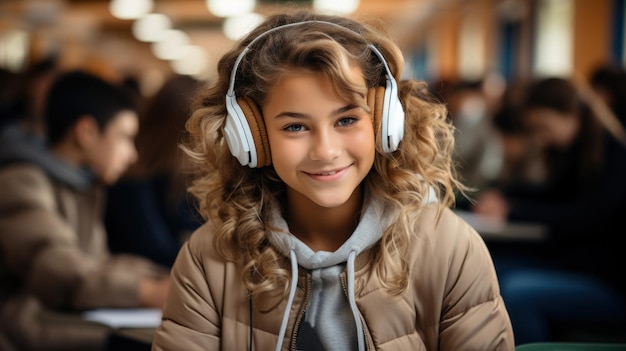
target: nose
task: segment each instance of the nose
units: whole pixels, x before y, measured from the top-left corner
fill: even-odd
[[[340,135],[336,131],[332,130],[328,131],[324,130],[325,131],[319,131],[315,133],[313,138],[309,156],[312,160],[327,161],[331,161],[341,155],[342,149],[342,145]]]

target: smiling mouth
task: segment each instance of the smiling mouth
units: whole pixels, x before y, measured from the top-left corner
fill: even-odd
[[[331,170],[315,171],[311,172],[307,172],[305,173],[312,177],[326,178],[331,179],[335,177],[333,176],[340,176],[340,175],[345,173],[349,166],[348,167],[344,167],[338,168]]]
[[[310,174],[318,176],[327,176],[336,174],[340,171],[335,170],[335,171],[322,172],[316,173],[310,173]]]

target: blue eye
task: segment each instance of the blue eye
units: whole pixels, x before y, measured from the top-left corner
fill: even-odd
[[[340,119],[337,124],[340,126],[345,126],[350,125],[357,122],[359,120],[355,117],[346,117],[341,119]]]
[[[300,124],[293,124],[284,128],[284,130],[291,132],[297,132],[302,131],[304,130],[304,126]]]

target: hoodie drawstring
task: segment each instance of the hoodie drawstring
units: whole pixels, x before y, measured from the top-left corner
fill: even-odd
[[[352,313],[356,324],[358,348],[359,351],[365,351],[364,339],[364,335],[359,313],[356,303],[354,282],[355,280],[355,271],[354,264],[356,255],[355,251],[350,251],[347,262],[348,298]],[[290,249],[291,273],[291,280],[290,291],[284,312],[282,321],[275,350],[280,351],[284,338],[289,318],[291,308],[295,296],[298,280],[298,266],[295,251]]]
[[[354,250],[349,253],[347,264],[347,273],[348,297],[349,301],[356,325],[357,334],[358,350],[361,351],[365,351],[365,349],[362,326],[358,310],[356,303],[355,294],[355,288],[354,284],[355,280],[355,274],[354,263],[356,254]]]
[[[290,291],[286,307],[284,312],[278,337],[278,341],[276,345],[276,351],[280,350],[284,339],[284,335],[287,327],[290,311],[292,306],[296,291],[298,280],[298,267],[296,255],[294,249],[290,250],[291,270],[291,280]]]

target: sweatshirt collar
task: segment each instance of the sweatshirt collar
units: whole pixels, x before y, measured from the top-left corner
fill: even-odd
[[[371,196],[366,196],[366,200],[364,201],[362,214],[356,229],[348,239],[334,252],[321,251],[315,252],[290,232],[287,224],[280,211],[280,207],[276,204],[271,208],[271,224],[276,230],[271,231],[268,237],[269,241],[285,256],[290,257],[289,252],[293,250],[296,256],[298,264],[305,268],[310,269],[324,268],[336,265],[347,261],[350,253],[353,252],[357,255],[374,245],[382,236],[383,231],[387,228],[390,222],[380,219],[389,218],[385,213],[381,201]]]

